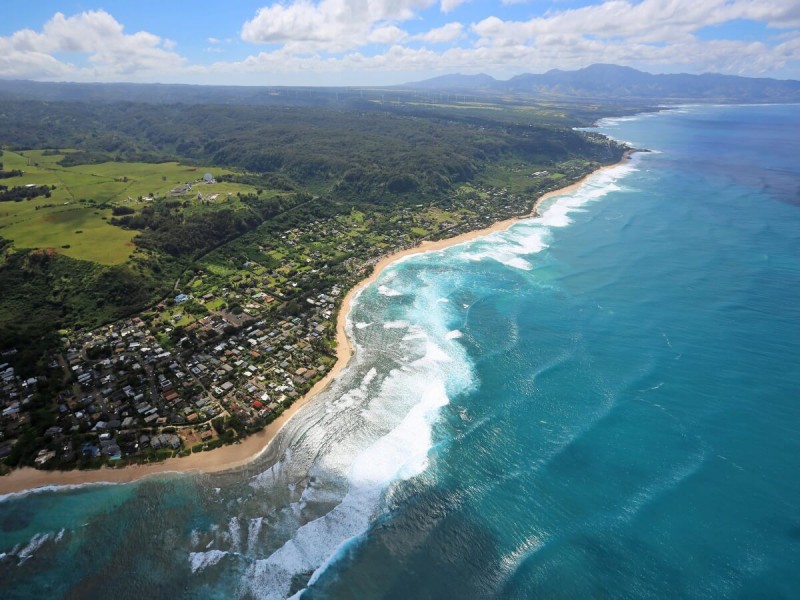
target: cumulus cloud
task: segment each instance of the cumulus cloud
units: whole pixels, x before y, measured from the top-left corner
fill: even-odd
[[[357,48],[368,43],[385,40],[390,43],[400,40],[396,24],[414,18],[419,10],[427,8],[434,4],[435,0],[322,0],[316,3],[306,0],[297,0],[287,4],[275,4],[259,9],[254,18],[243,25],[241,35],[245,41],[264,44],[287,44],[298,50],[321,50],[336,52]]]
[[[694,0],[644,0],[640,2],[629,0],[610,0],[598,4],[554,13],[524,21],[504,21],[494,16],[488,17],[472,26],[472,30],[483,39],[482,44],[506,45],[531,42],[541,35],[591,36],[605,39],[625,38],[649,42],[669,42],[688,39],[695,32],[705,27],[716,25],[739,19],[761,21],[773,27],[796,27],[800,20],[800,4],[778,0],[705,0],[701,3]]]
[[[441,0],[440,7],[442,12],[449,13],[462,4],[470,0]]]
[[[444,43],[451,42],[459,38],[462,34],[464,28],[462,24],[457,22],[452,22],[440,27],[432,29],[424,33],[413,36],[412,39],[432,43]]]
[[[368,41],[371,42],[385,44],[392,44],[400,41],[408,36],[406,32],[394,25],[389,25],[385,26],[374,28],[369,34]]]
[[[144,31],[125,35],[122,25],[107,12],[100,10],[84,12],[69,18],[58,12],[44,26],[40,33],[27,28],[7,37],[0,37],[0,76],[10,77],[58,78],[73,77],[80,78],[84,76],[102,78],[115,75],[129,75],[145,71],[162,71],[181,67],[186,62],[180,55],[172,51],[176,42]],[[79,67],[55,58],[55,53],[87,56],[90,67]]]

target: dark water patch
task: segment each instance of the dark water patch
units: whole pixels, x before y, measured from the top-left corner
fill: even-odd
[[[5,532],[14,532],[27,528],[32,522],[37,510],[33,503],[25,503],[15,502],[7,509],[0,503],[0,529]]]
[[[408,578],[415,580],[413,598],[492,597],[497,584],[496,578],[485,567],[485,557],[496,554],[496,539],[489,529],[472,518],[462,508],[458,493],[443,489],[426,489],[405,497],[401,507],[374,525],[364,539],[369,539],[368,551],[358,543],[352,544],[336,563],[336,568],[325,572],[302,597],[312,599],[343,598],[381,598],[404,599],[409,597]],[[403,565],[403,570],[387,569],[387,565]]]

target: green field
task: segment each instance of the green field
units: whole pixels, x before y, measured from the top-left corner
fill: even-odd
[[[223,202],[236,193],[253,193],[254,187],[224,182],[209,185],[204,183],[194,185],[191,193],[169,196],[169,191],[179,185],[198,181],[207,171],[216,176],[233,173],[229,170],[184,165],[176,162],[154,164],[115,162],[67,167],[58,165],[64,154],[45,155],[43,150],[16,152],[5,150],[0,160],[6,170],[23,170],[23,176],[0,180],[0,184],[10,187],[30,184],[56,186],[50,198],[39,197],[32,200],[0,203],[0,236],[13,241],[17,248],[51,248],[70,257],[105,264],[118,264],[127,261],[134,249],[132,240],[136,233],[108,224],[106,220],[111,217],[111,206],[123,205],[138,209],[147,204],[137,199],[153,194],[158,198],[169,197],[183,201],[195,202],[198,192],[207,198],[216,195],[214,202]]]
[[[133,238],[136,231],[127,231],[109,224],[97,216],[101,212],[92,209],[75,207],[69,210],[50,211],[42,210],[34,217],[18,221],[11,227],[0,230],[0,234],[13,240],[16,246],[23,248],[53,248],[57,251],[74,258],[92,261],[102,264],[117,264],[127,261],[134,249]]]

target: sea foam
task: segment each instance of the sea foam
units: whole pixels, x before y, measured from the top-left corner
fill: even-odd
[[[300,471],[303,456],[309,461],[306,468],[313,469],[315,486],[302,495],[304,500],[317,496],[315,487],[319,485],[320,497],[328,501],[338,497],[338,504],[321,516],[299,525],[287,541],[267,558],[255,560],[242,582],[242,593],[264,598],[283,598],[288,595],[294,576],[313,571],[312,582],[336,559],[340,552],[367,530],[369,525],[384,508],[387,494],[394,482],[415,477],[427,468],[429,451],[433,444],[433,425],[441,408],[449,402],[450,394],[472,385],[474,375],[463,348],[456,344],[441,345],[433,340],[454,339],[458,336],[446,326],[449,304],[438,302],[442,291],[433,285],[416,289],[413,306],[404,307],[404,318],[384,323],[383,337],[397,339],[396,328],[411,328],[411,333],[401,338],[406,347],[398,365],[388,370],[379,361],[381,352],[372,357],[360,355],[352,370],[365,362],[374,365],[362,376],[350,375],[350,382],[339,383],[340,388],[332,390],[328,407],[335,403],[336,408],[321,418],[309,416],[315,427],[306,429],[294,449],[293,464],[283,466],[290,471]],[[344,485],[340,495],[336,496],[337,480]],[[401,280],[403,269],[397,269],[394,276]]]
[[[215,549],[203,552],[191,552],[189,555],[189,562],[192,573],[199,571],[219,563],[224,557],[228,555],[228,552]]]
[[[384,296],[388,297],[392,297],[401,296],[403,293],[384,285],[378,286],[378,293]]]

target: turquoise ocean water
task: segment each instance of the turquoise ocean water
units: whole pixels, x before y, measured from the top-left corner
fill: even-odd
[[[93,486],[8,497],[0,501],[0,586],[3,598],[410,598],[796,598],[800,590],[800,106],[722,107],[704,106],[601,122],[597,130],[651,151],[597,175],[579,191],[549,200],[540,219],[520,222],[505,232],[396,263],[360,295],[348,321],[358,352],[340,379],[285,427],[269,456],[233,474],[167,476],[129,485]]]

